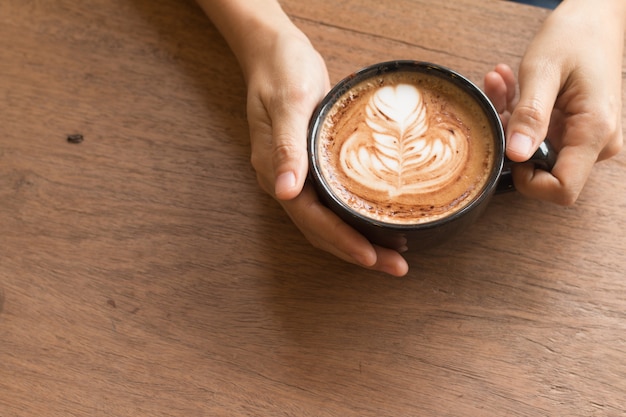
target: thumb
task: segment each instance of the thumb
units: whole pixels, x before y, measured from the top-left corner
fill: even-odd
[[[519,74],[520,90],[520,100],[512,113],[507,126],[507,140],[506,151],[507,155],[512,161],[521,162],[528,160],[533,154],[547,135],[552,112],[560,87],[560,73],[550,68],[531,65],[521,65]]]
[[[282,105],[271,115],[272,123],[272,160],[275,176],[275,194],[278,199],[287,200],[294,198],[299,195],[303,187],[308,172],[307,142],[306,137],[308,129],[309,118],[313,111],[313,106],[310,110],[303,106],[292,106]]]

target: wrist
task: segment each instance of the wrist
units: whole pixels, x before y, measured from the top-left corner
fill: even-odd
[[[295,26],[276,0],[196,0],[223,36],[236,57],[247,80],[259,61],[268,55],[268,50],[273,47],[281,36],[288,36],[308,40],[304,34]]]
[[[280,15],[266,16],[253,16],[247,22],[246,30],[241,32],[236,45],[231,45],[240,65],[246,81],[249,80],[253,72],[261,69],[263,63],[274,58],[276,48],[280,45],[284,44],[283,40],[287,40],[291,42],[298,40],[310,44],[308,39],[293,23],[284,13]]]
[[[601,15],[611,20],[618,20],[622,27],[626,27],[626,0],[604,0],[601,2],[590,0],[563,0],[561,4],[557,9],[567,9],[571,11],[575,11],[585,13],[589,13],[592,15]]]

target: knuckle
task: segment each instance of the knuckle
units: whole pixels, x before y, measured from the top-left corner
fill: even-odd
[[[591,137],[589,140],[589,145],[595,151],[598,156],[597,160],[602,160],[610,158],[614,156],[621,151],[623,144],[623,135],[621,125],[621,120],[617,117],[611,117],[609,112],[600,111],[588,113],[586,120],[590,127]]]
[[[584,179],[580,179],[576,180],[569,179],[568,181],[561,181],[559,188],[552,193],[553,201],[557,204],[563,206],[569,207],[574,205],[578,199],[584,185]]]
[[[312,85],[306,81],[304,82],[295,83],[290,85],[287,91],[287,97],[291,100],[295,102],[299,102],[307,100],[312,94],[313,90]]]
[[[623,147],[623,137],[620,131],[620,133],[610,140],[608,144],[603,148],[599,155],[598,159],[603,160],[611,158],[619,154]]]
[[[533,126],[539,126],[544,124],[544,119],[545,109],[543,104],[539,100],[534,99],[521,103],[519,103],[514,112],[519,122],[526,125]]]
[[[291,82],[283,84],[277,96],[278,98],[278,102],[284,105],[292,107],[302,105],[309,102],[315,95],[317,88],[313,83],[305,79],[297,82]]]
[[[260,171],[261,165],[261,159],[256,152],[252,152],[250,158],[250,162],[253,168],[257,173]]]
[[[594,120],[595,128],[599,138],[606,140],[608,138],[613,138],[618,130],[618,121],[615,117],[611,117],[604,112],[591,115]]]
[[[569,207],[573,206],[576,202],[579,196],[579,192],[571,189],[565,189],[562,193],[556,194],[555,199],[555,203],[562,206]]]
[[[282,163],[292,158],[296,155],[298,155],[299,147],[293,142],[292,138],[286,135],[282,135],[275,138],[276,140],[276,144],[273,148],[272,155],[273,161],[277,164]]]

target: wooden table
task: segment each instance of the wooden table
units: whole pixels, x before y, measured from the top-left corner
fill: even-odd
[[[311,247],[275,201],[261,191],[250,166],[244,83],[234,58],[218,32],[191,0],[3,0],[0,4],[0,416],[616,416],[626,415],[626,153],[596,166],[577,205],[565,208],[511,194],[496,197],[481,220],[458,241],[410,256],[411,273],[401,280],[355,267]],[[325,56],[333,82],[369,63],[398,58],[427,60],[453,67],[481,84],[483,74],[501,61],[517,66],[526,44],[548,13],[544,10],[501,1],[470,0],[320,1],[284,0],[284,7]],[[68,143],[68,134],[83,134],[83,143]]]

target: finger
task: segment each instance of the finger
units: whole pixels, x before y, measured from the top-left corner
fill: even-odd
[[[307,183],[299,196],[291,200],[281,202],[283,207],[292,220],[314,247],[328,252],[346,261],[369,267],[375,265],[377,261],[376,251],[367,239],[344,222],[330,210],[321,203],[311,185]]]
[[[514,165],[512,172],[515,185],[518,191],[526,196],[567,206],[574,204],[579,196],[596,160],[596,152],[578,147],[565,147],[560,152],[556,163],[552,171],[548,172],[536,168],[530,163]]]
[[[400,277],[404,276],[408,273],[409,267],[407,262],[403,256],[395,250],[389,249],[374,245],[377,255],[377,262],[369,269],[377,270],[395,276]]]
[[[330,253],[345,261],[371,269],[397,276],[404,276],[408,270],[408,265],[406,261],[397,251],[373,245],[363,236],[339,218],[331,211],[320,203],[310,184],[306,184],[299,197],[292,200],[281,202],[284,208],[296,225],[314,247]]]
[[[510,117],[510,113],[506,112],[505,113],[500,115],[501,122],[503,127],[505,130],[506,131]]]
[[[515,104],[514,101],[516,94],[516,82],[515,75],[511,67],[505,64],[498,64],[494,71],[500,75],[505,84],[506,88],[506,93],[507,107],[509,110],[513,108]]]
[[[491,71],[485,75],[484,84],[485,93],[493,104],[497,112],[500,114],[504,113],[507,109],[507,86],[502,76],[497,71]]]
[[[306,137],[309,119],[313,111],[314,103],[308,106],[304,104],[291,106],[286,103],[282,103],[279,107],[269,114],[272,121],[272,159],[275,175],[275,194],[278,199],[285,200],[292,199],[300,193],[307,175],[308,164],[307,160]]]
[[[550,65],[542,65],[527,62],[522,63],[519,74],[520,84],[520,98],[509,120],[507,130],[507,155],[511,160],[519,162],[528,160],[545,138],[547,133],[553,108],[560,88],[561,81],[559,72]]]

